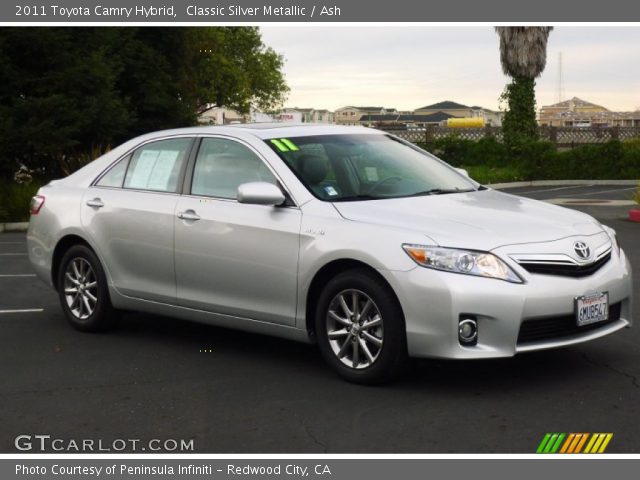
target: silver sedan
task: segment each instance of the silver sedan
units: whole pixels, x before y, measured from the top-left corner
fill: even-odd
[[[122,311],[142,311],[316,343],[325,361],[347,380],[365,383],[380,382],[395,376],[408,356],[471,359],[512,356],[517,353],[569,345],[602,337],[631,325],[631,274],[628,260],[616,241],[615,232],[586,214],[498,192],[485,187],[421,149],[383,132],[357,127],[258,124],[180,129],[149,134],[126,142],[73,174],[44,186],[32,200],[28,242],[29,259],[38,275],[58,291],[62,309],[72,326],[91,332],[111,327]]]

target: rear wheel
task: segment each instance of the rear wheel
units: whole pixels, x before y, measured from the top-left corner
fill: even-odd
[[[60,302],[66,317],[73,327],[83,331],[105,331],[114,325],[117,315],[111,304],[105,273],[95,253],[85,245],[74,245],[63,256],[58,273],[57,283]]]
[[[404,318],[396,297],[387,285],[379,278],[365,270],[357,269],[341,273],[329,281],[319,297],[315,318],[315,324],[319,347],[324,358],[342,377],[352,382],[372,384],[388,381],[398,374],[406,358],[406,336]]]

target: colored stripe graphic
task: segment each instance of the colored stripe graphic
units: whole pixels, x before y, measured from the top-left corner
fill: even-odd
[[[540,453],[539,454],[544,452],[544,449],[549,440],[551,436],[550,432],[549,434],[548,432],[543,438],[536,451],[536,453]]]
[[[276,139],[272,139],[271,142],[273,144],[282,152],[286,152],[290,150],[283,144],[283,143]]]
[[[583,433],[582,435],[581,433],[581,438],[578,443],[573,453],[577,453],[576,454],[581,452],[584,445],[589,435],[588,433]]]
[[[557,453],[564,454],[572,454],[587,453],[585,454],[604,453],[613,436],[613,433],[571,433],[567,434],[563,433],[546,433],[535,452],[539,454],[553,454]]]
[[[562,442],[565,436],[565,433],[547,433],[541,442],[536,452],[539,453],[556,453]]]
[[[603,453],[605,450],[613,435],[614,434],[608,433],[596,433],[598,434],[593,434],[592,438],[587,446],[584,453]]]
[[[611,440],[613,436],[613,434],[611,433],[607,433],[605,439],[600,447],[599,451],[596,453],[604,453],[605,450]]]
[[[569,447],[573,441],[576,435],[575,433],[570,433],[562,447],[559,453],[563,453],[561,454],[567,453],[567,451]]]
[[[585,450],[585,453],[590,453],[592,448],[596,441],[598,435],[596,434],[594,434],[591,438]]]
[[[299,149],[295,144],[288,139],[284,138],[279,140],[285,145],[292,151],[298,151]]]

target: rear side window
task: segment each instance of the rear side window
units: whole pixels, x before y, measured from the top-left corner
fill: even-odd
[[[128,157],[121,160],[106,173],[96,184],[97,186],[108,187],[112,187],[121,188],[123,184],[124,179],[127,169],[129,158]]]
[[[180,178],[180,174],[187,158],[192,139],[188,138],[164,140],[147,144],[135,151],[129,163],[124,183],[124,188],[165,192],[176,192]]]
[[[247,147],[235,141],[219,138],[204,138],[201,144],[195,164],[191,192],[194,195],[231,199],[236,199],[238,186],[244,183],[261,181],[277,184],[277,180],[261,159]]]

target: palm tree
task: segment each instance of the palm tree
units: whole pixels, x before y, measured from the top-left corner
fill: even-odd
[[[503,132],[505,143],[510,146],[515,146],[538,138],[535,107],[535,79],[540,76],[546,65],[546,58],[547,40],[553,27],[494,27],[500,38],[500,58],[503,72],[512,78],[511,83],[507,84],[501,97],[508,105],[503,122]]]

